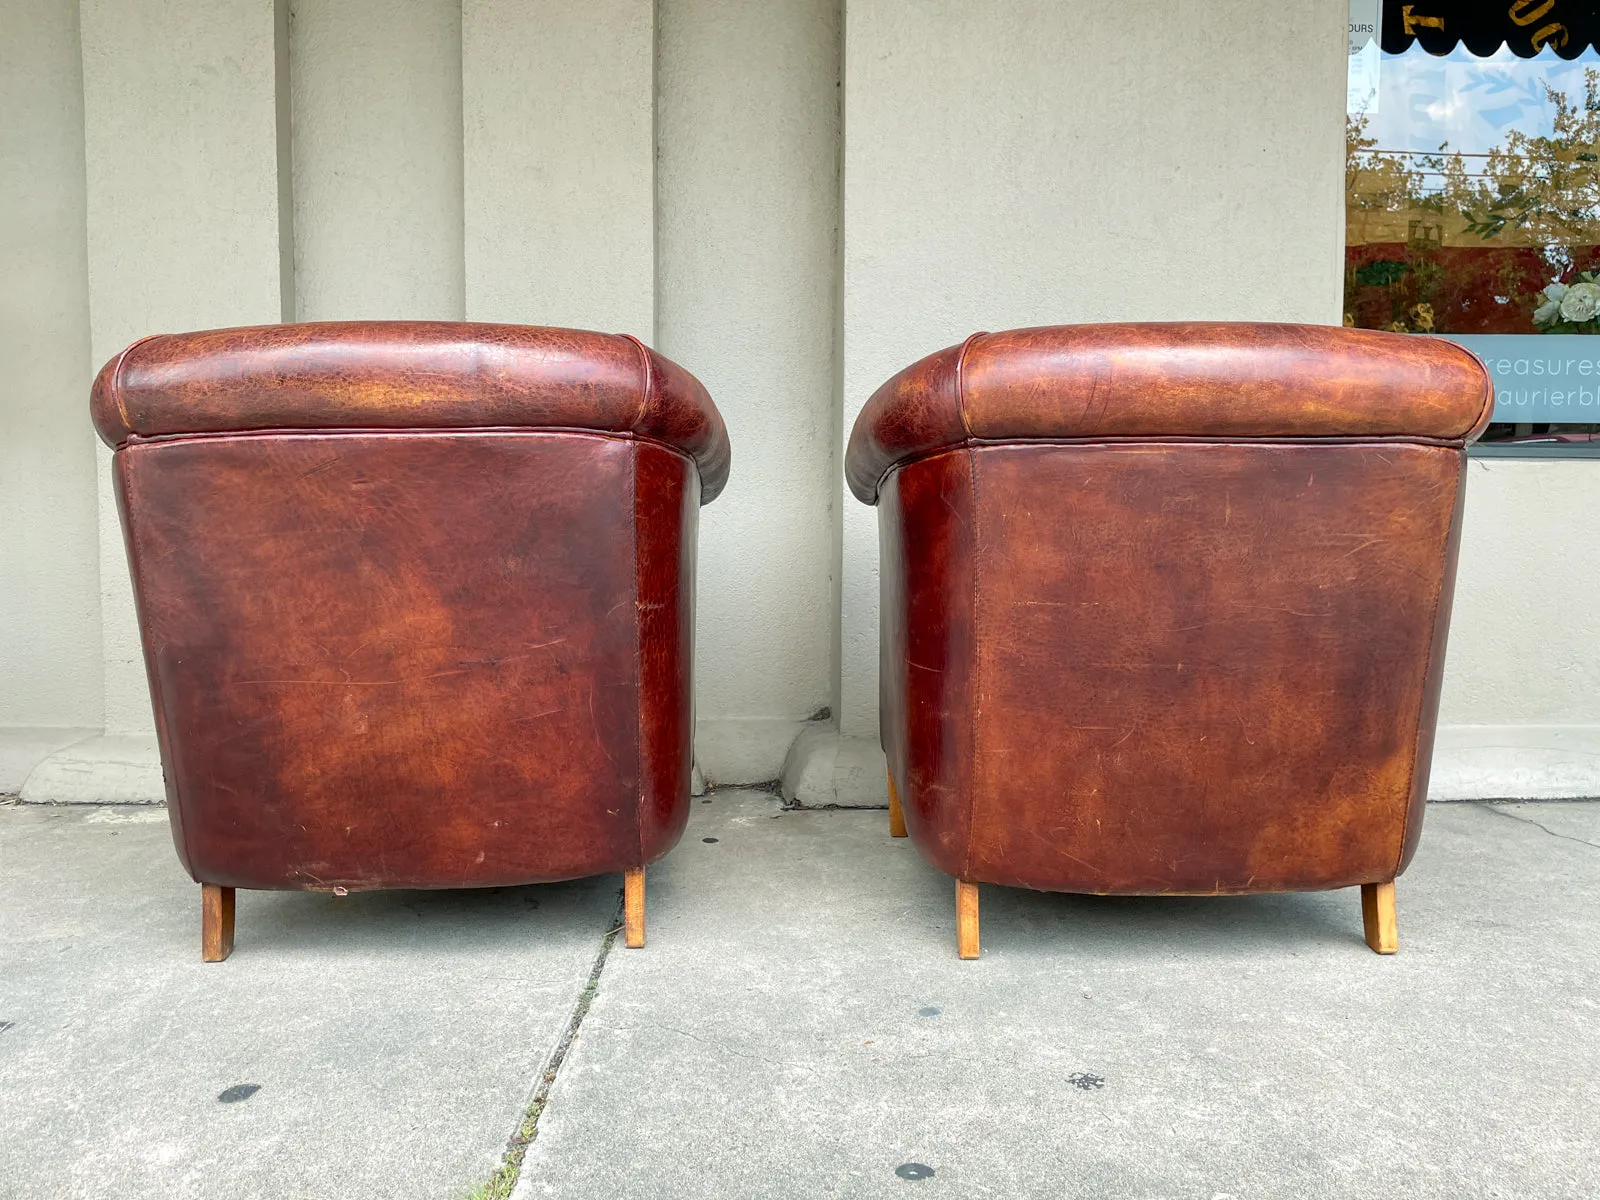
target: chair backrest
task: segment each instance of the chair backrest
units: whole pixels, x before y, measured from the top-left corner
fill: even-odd
[[[111,446],[178,850],[195,877],[225,886],[343,888],[523,883],[625,868],[663,854],[682,831],[688,788],[696,508],[721,488],[729,463],[726,433],[711,400],[689,374],[630,339],[576,331],[441,323],[356,323],[228,330],[143,340],[109,363],[94,387],[94,419]]]
[[[882,694],[884,743],[909,791],[923,798],[930,843],[949,848],[945,869],[966,878],[1096,892],[1204,892],[1326,887],[1393,878],[1409,859],[1420,827],[1453,581],[1466,443],[1480,432],[1493,406],[1487,374],[1473,355],[1443,340],[1315,327],[1203,324],[1064,327],[979,336],[905,370],[872,397],[854,431],[846,465],[855,494],[879,505],[884,544]]]

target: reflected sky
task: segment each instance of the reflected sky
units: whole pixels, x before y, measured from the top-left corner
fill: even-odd
[[[1508,130],[1515,129],[1534,135],[1551,133],[1554,110],[1545,93],[1546,82],[1582,104],[1585,69],[1600,67],[1600,57],[1591,46],[1574,60],[1563,59],[1548,48],[1536,58],[1522,59],[1503,46],[1491,57],[1480,59],[1458,45],[1448,56],[1432,56],[1415,43],[1403,56],[1383,55],[1374,42],[1350,57],[1351,81],[1349,100],[1351,116],[1365,111],[1369,117],[1368,136],[1376,136],[1381,150],[1435,152],[1444,146],[1452,153],[1481,154],[1503,143]]]

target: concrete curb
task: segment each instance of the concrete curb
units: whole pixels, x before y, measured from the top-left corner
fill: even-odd
[[[14,794],[20,791],[37,766],[48,757],[87,739],[97,736],[99,731],[94,729],[62,727],[23,727],[0,729],[0,794]]]
[[[704,783],[717,787],[766,783],[777,778],[795,739],[807,726],[805,720],[753,718],[705,720],[696,722],[694,751],[696,766]]]
[[[886,760],[876,740],[844,736],[832,725],[813,725],[800,733],[791,746],[780,777],[782,795],[786,801],[809,807],[882,808],[887,806]]]
[[[1600,796],[1600,726],[1445,726],[1438,729],[1427,797],[1432,801],[1582,799]]]
[[[166,801],[165,783],[156,740],[153,734],[142,736],[111,735],[88,738],[52,753],[35,766],[20,790],[23,803],[70,804],[157,804]]]

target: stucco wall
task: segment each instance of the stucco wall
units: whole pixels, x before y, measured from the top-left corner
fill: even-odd
[[[278,321],[287,307],[284,276],[287,224],[280,211],[278,74],[284,49],[284,0],[214,0],[202,5],[172,5],[159,0],[83,0],[80,4],[87,186],[87,251],[92,361],[96,366],[137,338],[151,333]],[[100,568],[105,726],[111,733],[148,734],[154,727],[106,453],[99,462]]]
[[[651,0],[595,0],[578,6],[563,0],[462,0],[466,310],[469,319],[587,328],[654,337],[654,20]]]
[[[1435,799],[1600,796],[1600,605],[1600,564],[1590,515],[1600,503],[1600,462],[1588,460],[1477,458],[1469,461],[1461,549],[1429,795]]]
[[[99,726],[102,690],[94,436],[87,418],[89,342],[84,233],[83,111],[76,0],[5,0],[0,5],[0,218],[0,726]]]
[[[464,311],[460,4],[455,0],[293,0],[289,30],[295,314],[299,320],[382,318],[462,319]]]
[[[793,728],[828,704],[869,754],[827,751],[874,789],[877,567],[874,513],[842,492],[838,457],[859,403],[893,370],[978,328],[1119,318],[1216,317],[1338,319],[1345,5],[1299,0],[1272,9],[1236,0],[1177,6],[1146,0],[1093,10],[1041,1],[857,0],[716,3],[712,0],[461,0],[295,0],[230,0],[182,7],[153,0],[0,0],[0,574],[0,726],[103,725],[115,735],[56,772],[86,799],[159,797],[147,695],[105,454],[94,449],[84,395],[95,366],[135,337],[154,331],[304,317],[437,316],[585,325],[648,337],[707,381],[734,433],[734,470],[727,494],[702,514],[697,673],[700,754],[714,780],[769,777]],[[1562,794],[1600,789],[1600,627],[1590,513],[1600,501],[1600,463],[1474,461],[1441,721],[1447,793]]]
[[[1600,734],[1600,546],[1596,543],[1593,514],[1600,509],[1600,462],[1589,460],[1537,460],[1477,459],[1469,463],[1456,594],[1452,614],[1440,718],[1442,725],[1594,726]]]
[[[1267,10],[1251,0],[1180,5],[1142,0],[1095,8],[1038,0],[976,5],[959,0],[850,0],[845,13],[843,432],[873,389],[902,366],[980,330],[1078,321],[1197,318],[1339,321],[1347,5],[1345,0],[1292,0]],[[846,735],[877,736],[877,547],[874,511],[846,498],[843,525],[841,724]]]
[[[703,766],[716,782],[773,779],[801,722],[832,702],[834,527],[838,502],[834,399],[835,260],[838,213],[838,5],[836,0],[803,0],[778,6],[760,0],[659,0],[658,15],[657,341],[663,352],[690,367],[709,388],[727,422],[734,450],[729,486],[701,515],[697,623],[697,698]]]

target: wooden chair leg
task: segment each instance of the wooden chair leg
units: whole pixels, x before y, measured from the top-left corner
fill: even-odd
[[[1373,951],[1380,954],[1394,954],[1398,945],[1394,881],[1361,885],[1361,895],[1365,940]]]
[[[203,883],[202,888],[202,957],[204,962],[219,962],[228,958],[234,947],[235,907],[235,888]]]
[[[889,820],[891,837],[907,837],[907,832],[903,813],[891,771],[887,774],[888,790]]]
[[[977,885],[958,879],[956,883],[957,935],[959,957],[964,960],[977,959],[980,953],[979,942],[979,898]]]
[[[642,948],[645,944],[645,870],[643,866],[627,869],[625,876],[624,915],[624,929],[625,945],[629,948]]]

